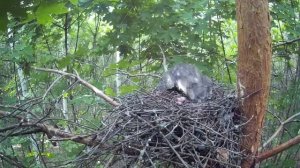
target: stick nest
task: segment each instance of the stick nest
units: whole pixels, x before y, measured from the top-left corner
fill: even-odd
[[[104,121],[104,127],[98,131],[98,135],[96,139],[101,145],[95,147],[91,150],[89,155],[97,156],[97,162],[108,167],[239,167],[242,158],[242,154],[239,146],[240,142],[242,121],[238,111],[236,97],[231,93],[226,94],[225,91],[214,91],[212,99],[196,103],[186,100],[182,103],[177,101],[183,98],[182,94],[176,91],[172,91],[144,93],[141,92],[120,98],[121,106],[111,111]]]

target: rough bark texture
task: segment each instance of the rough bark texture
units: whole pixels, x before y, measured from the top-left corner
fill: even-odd
[[[245,137],[242,141],[241,146],[250,156],[246,159],[242,162],[242,167],[247,168],[254,164],[254,157],[251,156],[256,156],[260,141],[264,117],[267,105],[267,101],[269,93],[271,61],[271,48],[270,25],[270,21],[268,5],[268,0],[237,0],[237,11],[238,33],[238,80],[237,85],[239,97],[241,98],[240,106],[243,114],[250,122],[245,127],[244,131]]]

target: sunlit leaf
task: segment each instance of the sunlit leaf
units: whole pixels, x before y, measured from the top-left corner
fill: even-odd
[[[116,94],[113,90],[112,88],[108,87],[107,88],[106,87],[104,91],[106,95],[111,96],[116,96]]]
[[[46,24],[52,22],[53,18],[52,17],[53,14],[60,14],[67,13],[68,11],[66,7],[65,8],[65,3],[59,3],[43,1],[42,2],[39,6],[36,12],[35,11],[35,15],[39,24]]]
[[[120,90],[121,94],[125,94],[132,93],[132,92],[137,90],[138,88],[138,86],[132,85],[124,85],[120,87]]]
[[[78,4],[78,0],[69,0],[73,5],[77,5]]]

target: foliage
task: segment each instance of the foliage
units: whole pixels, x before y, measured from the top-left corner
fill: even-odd
[[[116,0],[112,1],[100,0],[30,0],[26,1],[10,0],[0,2],[0,68],[0,110],[11,112],[15,115],[20,115],[29,119],[39,119],[48,124],[76,134],[88,134],[102,126],[101,120],[110,106],[103,100],[96,96],[87,89],[79,85],[76,80],[66,80],[65,76],[61,77],[57,74],[35,71],[32,67],[42,67],[62,70],[75,74],[79,74],[81,78],[89,82],[112,97],[130,93],[140,89],[147,90],[153,89],[158,81],[157,75],[162,73],[163,56],[165,56],[169,66],[181,62],[193,63],[204,73],[222,83],[234,86],[236,79],[237,37],[234,0],[166,0],[162,1],[154,0]],[[278,126],[278,118],[284,120],[299,111],[299,80],[300,76],[299,41],[284,43],[300,37],[299,10],[299,1],[293,0],[288,1],[274,0],[270,2],[272,18],[273,60],[272,93],[269,103],[270,112],[266,117],[266,130],[264,134],[264,140],[271,136]],[[59,147],[53,146],[46,136],[41,134],[7,137],[15,132],[0,132],[0,155],[10,156],[13,160],[28,167],[46,165],[56,166],[68,164],[65,160],[69,161],[79,157],[84,147],[69,141],[59,142]],[[292,123],[289,127],[288,132],[284,132],[274,140],[272,147],[299,134],[299,123]],[[294,154],[299,151],[293,148],[274,159],[276,165],[293,164]],[[1,118],[0,127],[3,128],[19,122],[15,119]],[[63,99],[68,100],[67,104],[68,110],[67,116],[63,111]],[[117,63],[117,51],[119,51],[121,60]],[[38,146],[41,151],[34,149],[34,145]],[[8,166],[9,162],[5,162],[3,166]],[[265,165],[271,165],[268,161]]]

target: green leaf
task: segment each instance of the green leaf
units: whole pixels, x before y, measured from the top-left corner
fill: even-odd
[[[4,32],[5,31],[7,31],[7,28],[8,20],[6,11],[1,11],[0,9],[0,30]]]
[[[296,165],[296,161],[291,159],[287,159],[283,161],[283,164],[285,168],[291,168],[295,166]]]
[[[61,127],[66,128],[68,126],[68,122],[64,120],[59,120],[61,121],[58,121],[57,125]]]
[[[64,57],[57,62],[58,63],[58,67],[60,68],[64,68],[69,65],[70,65],[72,60],[71,57],[72,56],[68,56]]]
[[[46,24],[52,22],[53,18],[52,19],[52,14],[61,14],[69,12],[67,11],[69,10],[65,7],[65,3],[47,2],[45,2],[43,1],[35,13],[36,19],[37,17],[37,22],[40,24]]]
[[[53,153],[49,152],[44,152],[40,154],[43,156],[45,156],[50,159],[53,158],[54,158],[55,155]]]
[[[104,91],[106,95],[114,97],[115,95],[116,97],[116,95],[112,88],[108,87],[104,90]]]
[[[27,6],[23,4],[30,3],[30,1],[29,0],[25,2],[21,3],[21,1],[17,0],[1,0],[0,3],[0,31],[7,31],[7,24],[9,24],[9,19],[7,18],[10,18],[10,21],[12,20],[11,18],[25,18],[27,14],[26,13],[28,6]],[[9,12],[9,16],[8,15]]]
[[[130,66],[130,62],[129,61],[124,59],[125,60],[121,60],[121,61],[117,63],[117,67],[121,69],[125,69],[129,67]]]
[[[23,21],[21,22],[23,23],[27,23],[35,19],[36,18],[34,14],[30,13],[28,15],[27,13],[27,18]]]
[[[76,156],[78,152],[82,151],[82,150],[84,146],[80,144],[67,142],[66,141],[61,143],[60,142],[60,146],[66,151],[69,156]]]
[[[46,82],[51,81],[51,78],[50,78],[48,73],[44,72],[32,72],[31,75],[32,81],[36,83],[42,82]]]
[[[103,76],[109,76],[113,74],[116,74],[117,71],[116,68],[112,68],[111,66],[108,68],[104,69],[103,74]]]
[[[44,64],[50,64],[48,63],[52,64],[54,61],[55,63],[56,58],[51,55],[40,55],[42,56],[38,57],[39,58],[38,61],[39,63]]]
[[[79,45],[78,49],[77,50],[74,54],[77,58],[78,57],[86,56],[86,54],[87,54],[89,50],[86,46],[82,45]]]
[[[71,103],[80,105],[87,104],[93,104],[95,101],[95,97],[90,95],[82,95],[84,96],[80,96],[76,98],[71,100]]]
[[[37,152],[31,151],[33,152],[28,152],[26,155],[26,157],[35,157],[37,154]]]
[[[100,89],[104,88],[103,87],[103,82],[97,81],[99,80],[95,80],[91,82],[91,84]]]
[[[138,86],[130,85],[124,85],[120,87],[120,92],[122,95],[134,92],[135,91],[138,89]]]
[[[78,4],[78,0],[69,0],[73,5],[77,5]]]

